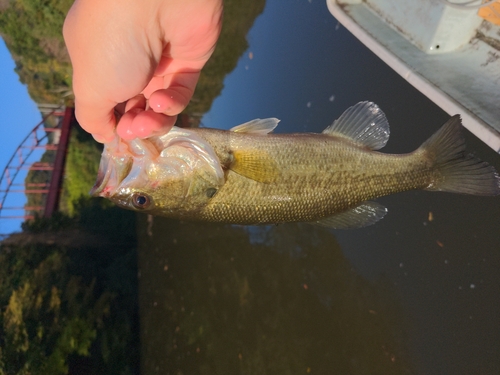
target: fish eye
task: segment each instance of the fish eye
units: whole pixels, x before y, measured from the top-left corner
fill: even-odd
[[[132,203],[135,208],[140,209],[146,209],[150,206],[152,202],[150,197],[147,195],[143,193],[134,193],[132,197]]]
[[[216,188],[210,188],[206,190],[206,194],[208,198],[211,198],[216,194],[217,190]]]

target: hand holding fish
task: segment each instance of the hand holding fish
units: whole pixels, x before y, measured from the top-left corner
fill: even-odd
[[[93,135],[96,140],[104,143],[112,140],[116,131],[121,138],[128,140],[169,132],[175,122],[177,116],[187,105],[192,96],[202,68],[213,52],[221,28],[223,0],[128,0],[124,1],[76,0],[67,16],[64,26],[64,36],[73,66],[73,85],[76,115],[81,126]],[[116,125],[115,109],[122,115]]]

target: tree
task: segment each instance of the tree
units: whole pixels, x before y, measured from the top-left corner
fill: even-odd
[[[68,370],[67,356],[74,354],[88,357],[90,348],[96,336],[96,329],[109,311],[109,304],[113,296],[108,292],[103,293],[96,298],[94,294],[95,280],[87,283],[80,277],[69,273],[69,260],[67,252],[54,246],[43,246],[34,244],[26,247],[3,248],[0,257],[1,270],[0,281],[3,288],[1,292],[1,304],[4,308],[1,317],[1,362],[6,373],[27,374],[66,374]]]
[[[0,374],[72,374],[77,373],[110,374],[135,374],[138,370],[138,353],[137,270],[134,235],[134,214],[119,209],[101,207],[97,199],[90,204],[79,207],[80,214],[73,218],[60,214],[50,219],[39,218],[24,225],[24,233],[12,235],[0,244]],[[123,236],[122,230],[129,234]]]

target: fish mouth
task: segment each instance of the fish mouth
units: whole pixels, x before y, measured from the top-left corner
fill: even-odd
[[[103,155],[101,159],[99,167],[96,181],[94,185],[91,189],[89,193],[92,197],[97,197],[101,196],[101,195],[108,184],[110,177],[112,173],[113,166],[110,162],[110,158]]]
[[[123,153],[117,153],[117,148],[118,140],[115,144],[106,144],[101,158],[96,181],[94,185],[89,192],[92,197],[100,197],[98,196],[109,198],[127,176],[132,168],[133,161],[132,157]]]

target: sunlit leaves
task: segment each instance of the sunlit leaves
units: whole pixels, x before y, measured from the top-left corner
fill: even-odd
[[[63,184],[62,204],[61,207],[71,216],[76,215],[79,199],[90,199],[89,191],[95,182],[98,169],[101,151],[91,137],[85,138],[81,129],[73,127],[69,144],[65,169],[65,178]]]
[[[58,103],[62,101],[71,84],[71,68],[62,37],[62,27],[66,13],[73,1],[41,0],[19,0],[8,2],[7,6],[0,13],[0,33],[3,37],[16,62],[16,70],[22,82],[27,84],[29,93],[35,101],[43,103]]]
[[[3,295],[9,299],[0,300],[0,305],[4,306],[0,315],[1,359],[3,370],[10,374],[34,373],[66,374],[68,370],[67,357],[72,354],[88,356],[92,344],[96,337],[96,328],[109,311],[109,304],[112,298],[110,293],[102,293],[97,299],[94,295],[94,281],[85,283],[81,277],[69,273],[70,260],[66,252],[55,247],[29,246],[30,247],[4,249],[0,254],[0,278]],[[21,268],[25,270],[20,278],[14,278],[12,272]]]

